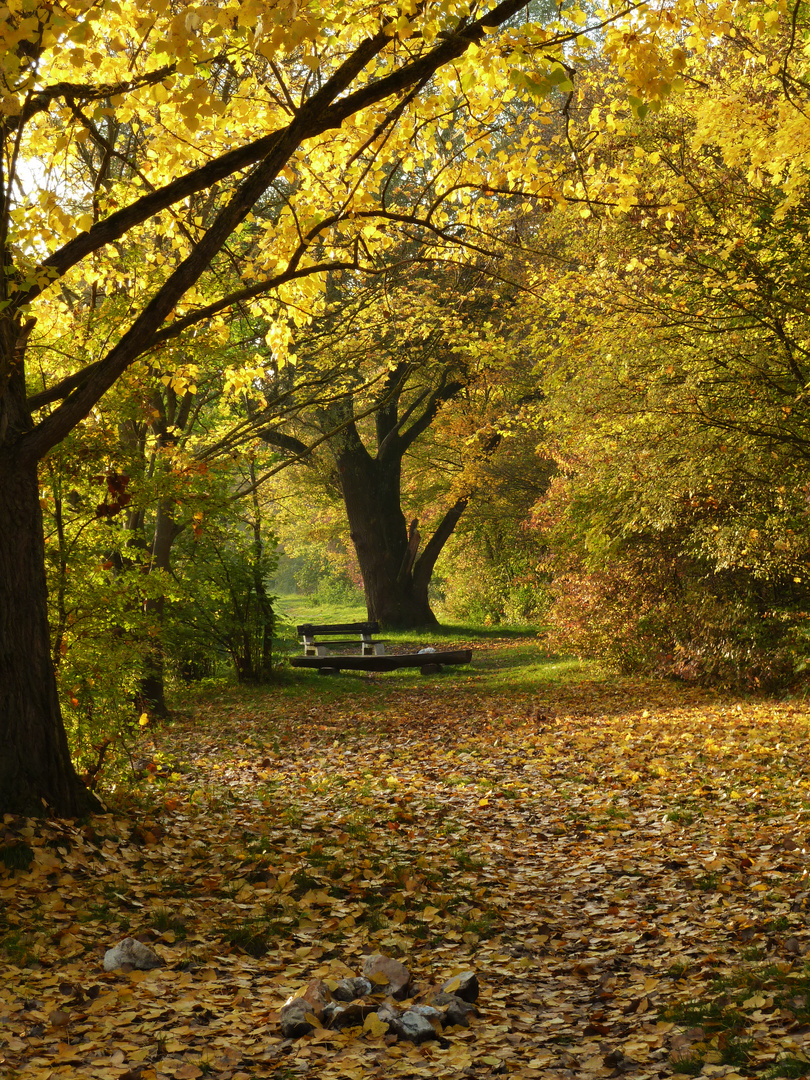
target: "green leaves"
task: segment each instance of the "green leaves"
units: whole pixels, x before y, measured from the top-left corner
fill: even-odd
[[[574,85],[565,67],[561,63],[556,63],[546,70],[529,72],[516,69],[510,72],[510,80],[513,86],[526,92],[535,100],[542,101],[555,90],[568,94],[574,90]]]

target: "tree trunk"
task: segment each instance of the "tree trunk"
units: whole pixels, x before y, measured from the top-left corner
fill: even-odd
[[[31,418],[26,402],[23,360],[26,339],[33,326],[4,319],[0,321],[0,812],[38,816],[80,816],[103,807],[78,777],[71,760],[57,692],[48,623],[44,541],[36,459],[15,453],[16,440],[31,428]]]
[[[161,595],[146,598],[144,612],[152,623],[150,630],[150,644],[144,659],[143,674],[139,681],[136,705],[151,717],[162,721],[169,717],[169,710],[165,698],[165,672],[163,638],[163,628],[165,605],[165,597]],[[166,501],[161,501],[157,508],[153,542],[150,554],[150,571],[168,573],[171,566],[171,551],[177,532],[172,514],[172,505]]]
[[[437,621],[428,601],[429,575],[416,578],[408,564],[408,528],[400,504],[401,459],[380,461],[371,457],[360,442],[352,440],[342,447],[337,460],[351,535],[362,574],[369,618],[386,627],[403,629],[436,625]]]
[[[258,633],[257,650],[258,678],[263,682],[272,679],[272,644],[275,625],[275,615],[271,598],[267,594],[264,573],[266,541],[262,533],[262,519],[261,506],[258,493],[255,462],[251,459],[249,473],[252,489],[253,519],[253,538],[252,559],[253,583],[258,606],[257,617],[257,629]]]
[[[42,523],[36,462],[21,463],[0,449],[0,812],[39,816],[74,817],[103,808],[78,777],[72,764],[60,708],[50,648]]]

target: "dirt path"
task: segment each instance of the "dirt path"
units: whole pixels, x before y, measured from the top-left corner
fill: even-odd
[[[762,1077],[786,1052],[801,1063],[810,1030],[806,856],[810,808],[807,715],[794,705],[718,701],[714,696],[613,682],[544,687],[532,694],[488,694],[454,680],[410,680],[372,704],[360,693],[298,699],[254,692],[208,702],[162,733],[147,756],[134,817],[116,812],[86,824],[6,822],[6,861],[34,852],[30,870],[0,870],[0,1072],[3,1076],[178,1080],[308,1076],[321,1078],[432,1077],[665,1077],[674,1073]],[[322,1031],[294,1043],[279,1036],[277,1009],[309,979],[359,970],[365,952],[385,950],[408,964],[420,989],[472,967],[481,981],[480,1015],[469,1028],[447,1028],[444,1039],[417,1047],[354,1031]],[[123,936],[147,931],[166,966],[150,972],[103,973],[102,953]]]

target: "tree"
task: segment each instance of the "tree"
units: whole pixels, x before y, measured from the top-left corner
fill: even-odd
[[[424,11],[412,4],[390,13],[278,4],[209,5],[198,10],[156,4],[147,12],[134,3],[52,5],[41,3],[11,9],[0,32],[3,59],[0,237],[0,620],[0,811],[75,815],[98,806],[71,768],[49,650],[37,468],[46,455],[89,417],[99,401],[133,363],[241,303],[250,304],[275,291],[290,305],[304,306],[313,276],[329,268],[358,265],[365,250],[356,212],[368,210],[363,179],[400,148],[402,132],[412,132],[417,102],[422,136],[430,145],[441,135],[441,113],[462,98],[471,129],[501,96],[526,83],[524,70],[560,70],[560,49],[575,36],[569,26],[512,26],[503,45],[493,31],[525,6],[525,0],[504,0],[476,18],[462,2]],[[43,340],[64,308],[86,297],[90,318],[123,295],[128,301],[127,315],[89,355],[79,349],[67,375],[32,392],[26,358],[28,341]],[[90,189],[82,178],[86,142],[100,158],[97,180]],[[337,192],[320,183],[338,163],[351,163]],[[257,222],[254,213],[273,191],[279,206],[277,217]],[[235,265],[246,283],[235,291],[223,292],[224,268]],[[323,240],[324,262],[313,258],[313,240]],[[317,179],[316,187],[300,189],[304,171]],[[473,161],[473,183],[480,184],[481,164]]]
[[[342,501],[362,577],[369,617],[389,627],[431,626],[436,620],[428,599],[428,588],[437,558],[479,486],[464,474],[464,461],[492,452],[500,438],[493,429],[480,441],[475,424],[466,426],[463,440],[449,453],[422,463],[421,493],[404,505],[404,469],[439,418],[466,400],[465,410],[471,416],[470,399],[500,361],[505,347],[496,328],[509,306],[509,284],[491,281],[480,252],[472,262],[428,264],[424,256],[413,265],[400,265],[363,289],[350,278],[332,282],[328,290],[329,306],[307,336],[300,331],[296,340],[299,371],[322,364],[325,353],[334,372],[335,399],[302,407],[292,428],[278,426],[262,434],[268,443],[311,463],[310,439],[321,445],[314,452],[324,483]]]
[[[242,483],[247,496],[237,500],[238,518],[234,520],[233,490],[220,503],[220,516],[213,505],[197,515],[194,529],[186,533],[172,576],[179,586],[177,597],[169,601],[164,638],[181,676],[188,678],[196,672],[215,670],[218,658],[229,655],[239,682],[264,682],[272,678],[272,645],[275,617],[268,585],[277,567],[276,540],[268,531],[256,486],[255,460],[249,459],[242,473]]]
[[[719,39],[711,50],[680,56],[685,82],[669,98],[629,107],[609,93],[578,121],[590,135],[590,159],[583,163],[582,216],[588,231],[579,230],[575,265],[557,292],[563,344],[555,375],[547,380],[556,411],[557,455],[563,471],[547,518],[558,547],[558,640],[585,652],[680,674],[762,684],[790,680],[807,655],[808,568],[806,527],[808,335],[805,246],[807,182],[801,147],[807,136],[807,63],[797,44],[808,37],[805,9],[752,5],[748,24]]]

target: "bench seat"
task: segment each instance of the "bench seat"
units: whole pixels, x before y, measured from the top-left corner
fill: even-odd
[[[379,655],[351,655],[301,656],[290,658],[291,666],[317,669],[327,672],[344,670],[389,671],[409,667],[430,668],[434,666],[470,664],[472,657],[472,650],[448,650],[426,653],[418,653]]]
[[[333,648],[357,645],[360,649],[361,656],[376,656],[384,654],[384,644],[380,641],[373,641],[371,636],[379,630],[378,622],[359,622],[355,623],[329,624],[300,624],[296,629],[301,639],[305,657],[319,658],[328,656]],[[316,641],[317,637],[351,634],[357,635],[354,639],[324,642]]]

